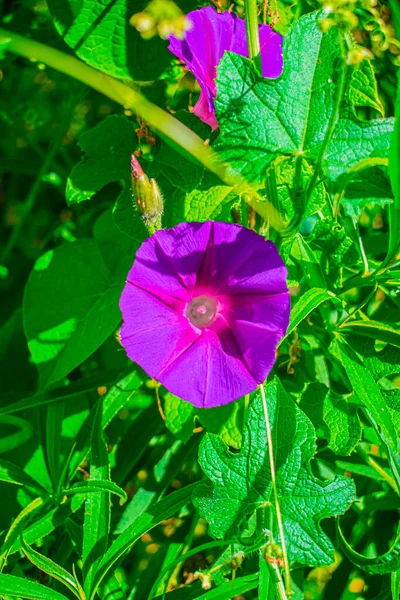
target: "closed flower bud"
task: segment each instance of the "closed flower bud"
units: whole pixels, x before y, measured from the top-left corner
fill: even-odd
[[[161,227],[161,218],[163,211],[163,201],[161,193],[155,180],[147,177],[136,157],[132,154],[131,161],[131,173],[132,189],[136,205],[140,213],[147,228],[152,233]]]

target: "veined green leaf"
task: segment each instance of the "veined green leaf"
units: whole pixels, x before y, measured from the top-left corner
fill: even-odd
[[[314,453],[315,443],[315,434],[312,424],[285,391],[276,378],[266,388],[267,400],[274,445],[277,487],[289,560],[311,565],[329,564],[333,559],[333,548],[330,541],[323,532],[319,523],[322,518],[343,513],[354,499],[354,486],[352,481],[342,476],[326,481],[320,481],[312,474],[309,463]],[[265,419],[260,394],[250,406],[246,426],[246,433],[241,452],[232,454],[218,436],[207,434],[200,444],[199,461],[203,471],[211,479],[211,484],[201,482],[196,489],[193,500],[198,512],[209,521],[209,533],[214,537],[223,538],[234,532],[236,527],[259,508],[268,506],[271,501],[272,485],[269,466],[267,437]],[[274,539],[278,539],[278,532],[273,530]],[[273,501],[269,510],[274,511]]]
[[[22,551],[30,561],[33,564],[39,569],[64,584],[74,595],[82,600],[82,597],[79,589],[73,576],[68,573],[65,569],[55,563],[55,562],[39,553],[29,546],[22,538]]]
[[[147,81],[155,79],[160,75],[171,60],[167,47],[167,42],[163,40],[157,35],[152,40],[143,40],[136,28],[129,24],[129,17],[143,10],[143,4],[137,0],[117,0],[110,2],[106,0],[80,0],[78,3],[72,0],[49,0],[49,6],[56,29],[76,54],[91,66],[117,78]]]
[[[314,12],[298,19],[284,38],[284,67],[282,75],[277,79],[267,80],[259,77],[250,60],[227,51],[218,66],[216,108],[216,113],[221,132],[215,147],[226,162],[248,179],[259,182],[263,181],[267,167],[278,156],[304,156],[308,161],[317,160],[324,145],[331,119],[335,117],[335,105],[339,84],[338,64],[342,64],[337,29],[333,28],[327,33],[323,33],[317,25],[321,17],[321,12]],[[394,119],[359,120],[350,106],[343,104],[325,152],[322,167],[333,181],[361,160],[370,157],[387,158]]]
[[[94,480],[91,480],[79,482],[74,484],[69,488],[63,491],[64,495],[85,494],[89,494],[101,492],[109,492],[116,495],[120,497],[121,501],[120,502],[121,505],[125,503],[128,497],[125,491],[113,482],[108,480],[103,480],[98,479]]]
[[[68,600],[67,597],[38,583],[27,580],[16,576],[5,574],[0,574],[0,590],[3,595],[13,598],[23,598],[29,600]]]
[[[384,117],[384,109],[378,93],[377,85],[372,65],[369,59],[364,59],[361,63],[354,68],[352,70],[349,86],[349,102],[355,107],[369,106],[377,110]]]
[[[399,140],[400,136],[400,81],[399,74],[397,74],[398,79],[397,86],[397,94],[395,108],[395,127],[391,139],[389,158],[389,175],[394,196],[394,200],[389,209],[389,247],[387,257],[393,257],[399,249],[400,239],[400,144]]]

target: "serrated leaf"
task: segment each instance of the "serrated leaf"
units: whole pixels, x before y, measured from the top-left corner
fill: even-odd
[[[348,97],[351,104],[355,107],[369,106],[377,110],[384,117],[384,109],[378,93],[377,85],[372,65],[369,59],[365,59],[358,65],[352,69],[349,85]]]
[[[279,206],[279,211],[284,221],[289,223],[296,215],[296,208],[293,203],[292,198],[292,190],[294,184],[296,169],[294,160],[285,160],[283,161],[278,159],[274,164],[276,180],[276,187]],[[312,192],[306,206],[304,208],[303,219],[308,217],[323,209],[326,202],[326,194],[324,185],[320,182]],[[301,175],[303,182],[303,187],[306,188],[310,181],[312,176],[312,169],[304,159],[301,164]]]
[[[221,131],[216,147],[224,161],[228,162],[236,171],[253,181],[263,181],[268,166],[278,155],[303,156],[309,161],[318,159],[335,107],[335,100],[337,92],[338,64],[341,60],[336,28],[332,28],[329,33],[323,34],[317,25],[322,13],[315,12],[298,19],[284,40],[284,68],[281,77],[275,80],[260,79],[250,61],[233,53],[226,53],[218,67],[216,108],[218,121]],[[359,121],[350,108],[344,105],[325,152],[323,167],[331,179],[336,179],[359,161],[370,156],[387,157],[394,119],[379,119],[366,122]]]
[[[147,81],[158,77],[170,61],[170,55],[167,49],[167,43],[156,36],[150,40],[143,40],[137,30],[129,24],[129,19],[133,14],[143,11],[144,3],[139,0],[79,0],[49,0],[48,4],[56,28],[65,41],[75,52],[77,56],[93,67],[117,78]]]
[[[328,564],[333,561],[333,546],[320,527],[320,520],[325,517],[339,514],[345,511],[354,499],[354,484],[349,479],[339,476],[334,479],[323,482],[312,475],[309,463],[314,453],[315,433],[310,421],[287,394],[277,378],[265,388],[274,442],[275,463],[277,474],[277,486],[287,547],[290,560],[312,565]],[[194,494],[194,503],[199,512],[209,523],[209,533],[215,537],[224,537],[231,532],[257,509],[272,501],[271,494],[272,488],[269,463],[265,419],[260,395],[253,402],[249,410],[243,447],[239,454],[232,454],[217,436],[208,433],[200,444],[199,461],[204,472],[210,478],[212,485],[200,483]]]
[[[115,281],[105,263],[97,242],[91,239],[82,239],[76,242],[69,243],[47,252],[36,262],[25,289],[23,309],[24,313],[24,327],[33,361],[39,370],[42,390],[63,378],[93,353],[117,327],[121,319],[118,303],[124,280]]]
[[[350,395],[340,395],[331,390],[321,383],[310,383],[302,394],[299,406],[311,420],[317,432],[321,432],[322,436],[328,440],[328,445],[335,454],[342,455],[348,455],[354,450],[361,438],[362,433],[360,420],[357,413],[359,407],[359,403],[353,403]]]

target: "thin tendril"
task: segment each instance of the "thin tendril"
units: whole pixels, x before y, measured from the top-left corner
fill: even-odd
[[[262,400],[266,426],[267,437],[270,466],[272,485],[274,496],[275,506],[279,531],[283,556],[284,564],[285,580],[286,594],[290,597],[292,594],[291,590],[290,573],[285,539],[284,534],[282,516],[277,491],[275,466],[273,444],[272,435],[269,418],[267,402],[263,385],[258,386],[260,389]]]

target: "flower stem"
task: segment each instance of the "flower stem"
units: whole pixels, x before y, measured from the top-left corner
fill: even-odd
[[[279,532],[283,557],[284,563],[285,581],[286,595],[290,598],[292,594],[291,590],[290,573],[287,551],[283,528],[283,523],[277,490],[273,443],[272,434],[269,418],[267,402],[266,400],[264,387],[261,383],[259,387],[260,389],[262,400],[266,426],[268,446],[269,457],[271,476],[272,486],[274,497],[275,507]]]
[[[259,36],[259,29],[257,7],[257,0],[245,0],[245,11],[246,29],[249,57],[253,63],[259,75],[262,76],[262,69]]]

